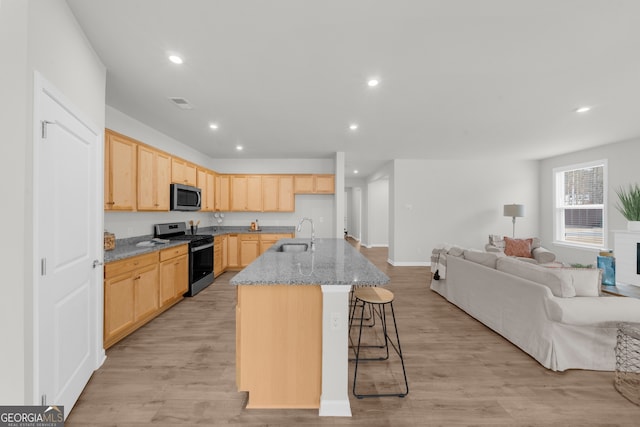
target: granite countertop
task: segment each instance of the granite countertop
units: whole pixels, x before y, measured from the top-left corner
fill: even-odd
[[[152,235],[146,235],[122,239],[117,239],[115,249],[108,251],[104,251],[104,263],[107,263],[124,259],[135,256],[153,252],[168,248],[177,246],[188,243],[184,241],[174,241],[164,244],[159,244],[152,246],[137,246],[138,243],[151,240],[154,236]],[[215,237],[220,235],[231,234],[274,234],[295,233],[295,226],[264,226],[258,231],[250,231],[248,226],[219,226],[217,227],[205,227],[199,228],[197,234],[209,234]]]
[[[310,243],[309,237],[300,239],[282,239],[231,279],[230,284],[235,285],[268,285],[272,284],[313,285],[383,285],[389,282],[389,278],[347,242],[343,239],[315,239],[316,251],[296,252],[278,252],[277,248],[284,243]]]
[[[175,241],[163,244],[157,244],[153,246],[137,246],[137,243],[149,241],[153,238],[153,235],[148,235],[116,240],[116,245],[115,249],[108,251],[104,251],[104,263],[107,263],[124,259],[131,257],[153,252],[168,248],[177,246],[188,243],[184,241]]]

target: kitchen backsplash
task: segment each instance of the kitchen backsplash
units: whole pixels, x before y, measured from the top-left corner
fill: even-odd
[[[333,212],[335,207],[333,195],[296,195],[296,211],[291,213],[231,212],[224,212],[223,222],[218,224],[213,212],[119,212],[109,211],[104,213],[104,229],[114,234],[119,239],[153,234],[153,224],[182,221],[187,223],[191,220],[200,221],[200,228],[219,225],[230,226],[250,226],[251,222],[258,219],[261,226],[295,226],[302,217],[309,217],[313,219],[317,237],[335,237]],[[305,224],[302,234],[310,233]]]

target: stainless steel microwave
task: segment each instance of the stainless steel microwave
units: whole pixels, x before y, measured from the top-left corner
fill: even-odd
[[[201,209],[201,189],[199,188],[181,184],[170,184],[170,209],[173,211],[196,211]]]

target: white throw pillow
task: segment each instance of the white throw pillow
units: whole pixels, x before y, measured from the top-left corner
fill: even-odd
[[[534,258],[538,262],[542,264],[545,263],[550,263],[554,261],[556,257],[554,253],[546,249],[541,247],[536,248],[532,249],[532,254]]]
[[[563,297],[572,297],[576,296],[576,291],[573,286],[570,272],[559,268],[547,268],[508,257],[497,259],[496,269],[547,286],[551,291],[554,296]]]
[[[464,249],[460,247],[456,246],[452,246],[448,251],[448,255],[459,257],[463,255],[464,251]]]
[[[569,271],[572,280],[572,284],[575,290],[576,296],[600,296],[600,287],[602,270],[594,268],[563,268],[562,270]]]

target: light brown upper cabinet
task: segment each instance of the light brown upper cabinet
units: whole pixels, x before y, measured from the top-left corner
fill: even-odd
[[[171,172],[171,157],[167,154],[143,145],[138,145],[137,162],[137,180],[138,184],[137,193],[137,209],[140,211],[168,211],[170,191],[169,189]]]
[[[291,212],[295,211],[295,201],[293,189],[293,175],[262,175],[262,204],[264,212]]]
[[[135,140],[129,138],[106,129],[105,135],[104,204],[104,209],[109,210],[132,211],[136,210],[136,198],[137,144]]]
[[[231,207],[231,211],[262,211],[262,177],[259,175],[232,175],[230,179]]]
[[[320,175],[295,175],[294,182],[294,192],[297,194],[335,194],[335,175],[329,174],[322,174]]]
[[[221,211],[225,212],[230,210],[230,177],[227,175],[215,175],[215,186],[214,195],[215,199],[214,208],[217,211]]]
[[[202,211],[228,212],[232,211],[249,212],[295,212],[295,194],[335,194],[335,176],[331,174],[289,174],[285,175],[223,174],[204,168],[113,131],[106,128],[105,133],[104,204],[105,210],[133,211],[168,211],[170,202],[169,184],[173,182],[199,187],[202,191]]]
[[[213,172],[203,169],[197,168],[197,185],[202,191],[202,196],[201,211],[214,211],[215,197],[215,177]]]
[[[315,193],[334,194],[335,192],[335,175],[314,175],[314,187]]]
[[[197,186],[197,177],[196,166],[181,159],[177,158],[172,158],[171,173],[171,181],[174,183],[178,183],[193,186]]]

